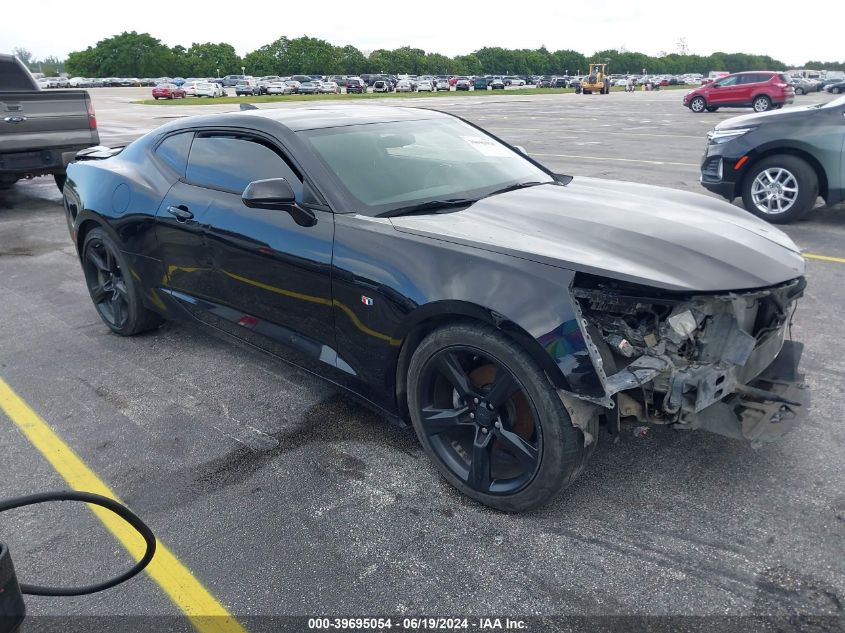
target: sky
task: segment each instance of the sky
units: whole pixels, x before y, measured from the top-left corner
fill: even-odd
[[[275,0],[251,0],[247,2],[178,0],[146,0],[140,2],[89,0],[83,4],[61,0],[27,0],[27,18],[0,20],[0,52],[9,52],[16,47],[26,48],[38,59],[53,55],[60,58],[123,31],[148,32],[169,46],[199,42],[229,42],[241,56],[284,35],[290,38],[306,35],[322,38],[336,45],[351,44],[364,51],[408,45],[451,56],[468,53],[483,47],[570,49],[589,55],[598,50],[623,49],[653,55],[677,52],[682,37],[691,53],[706,55],[718,51],[769,55],[793,67],[809,60],[845,61],[841,35],[845,6],[841,0],[804,0],[800,3],[773,1],[767,3],[714,0],[703,2],[660,0],[592,0],[573,3],[562,0],[421,0],[313,0],[306,2]]]

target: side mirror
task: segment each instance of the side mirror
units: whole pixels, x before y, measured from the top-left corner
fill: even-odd
[[[287,180],[283,178],[252,181],[245,189],[242,195],[242,200],[246,207],[255,208],[286,210],[295,203],[295,194]]]
[[[245,206],[253,208],[287,211],[298,225],[306,227],[314,226],[317,222],[315,214],[311,211],[301,207],[296,204],[294,191],[286,179],[282,178],[269,179],[253,181],[246,187],[242,195],[242,200]]]
[[[713,82],[712,81],[711,86],[714,88],[720,88],[721,86],[720,84]]]

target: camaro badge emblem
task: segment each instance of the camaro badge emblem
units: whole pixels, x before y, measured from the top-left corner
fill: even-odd
[[[366,306],[372,306],[373,304],[373,299],[362,294],[361,299],[361,303]]]

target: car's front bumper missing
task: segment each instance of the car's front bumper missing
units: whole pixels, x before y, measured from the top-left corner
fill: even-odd
[[[755,445],[775,441],[794,428],[807,414],[810,404],[810,391],[804,382],[804,375],[798,372],[798,367],[803,350],[803,343],[787,340],[776,358],[764,371],[746,386],[750,388],[734,394],[696,413],[685,415],[680,428],[702,429],[730,437],[748,440]]]

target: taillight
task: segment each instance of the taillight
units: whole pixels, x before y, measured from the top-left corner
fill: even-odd
[[[777,83],[776,86],[780,88],[786,88],[788,85],[789,84],[781,83]]]
[[[89,128],[91,130],[97,130],[97,123],[95,114],[92,102],[89,96],[86,93],[86,104],[88,116]]]

